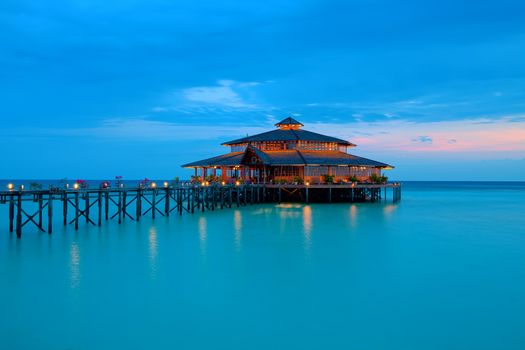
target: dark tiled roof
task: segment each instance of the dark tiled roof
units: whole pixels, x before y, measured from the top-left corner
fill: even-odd
[[[337,165],[360,166],[387,167],[390,165],[338,151],[300,151],[296,150],[282,151],[271,151],[263,152],[253,147],[251,148],[256,150],[256,154],[263,160],[264,164],[273,166],[286,165]],[[241,165],[242,160],[245,152],[235,152],[183,165],[184,167],[205,166],[228,166]]]
[[[336,151],[305,151],[301,150],[300,152],[304,159],[307,165],[340,165],[363,166],[369,166],[386,167],[390,165],[383,163],[369,159],[360,157],[350,154],[342,152]]]
[[[269,165],[305,165],[305,162],[300,153],[296,150],[291,150],[287,151],[265,151],[269,159]]]
[[[182,165],[182,167],[210,166],[234,166],[240,164],[245,152],[233,152],[226,154],[206,159],[186,164]]]
[[[280,122],[275,124],[275,126],[286,125],[297,125],[304,126],[304,125],[295,119],[291,117],[287,117],[289,118],[286,118]]]
[[[355,146],[355,145],[345,140],[308,131],[301,129],[297,130],[285,129],[278,129],[238,139],[223,143],[223,145],[228,145],[253,142],[272,141],[292,141],[296,140],[322,142],[332,142],[351,146]]]

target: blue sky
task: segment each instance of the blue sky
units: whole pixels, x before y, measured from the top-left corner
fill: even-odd
[[[517,1],[288,1],[73,1],[5,1],[0,2],[0,95],[1,117],[0,144],[3,155],[0,178],[113,178],[116,174],[129,178],[171,178],[188,174],[179,165],[227,151],[220,142],[272,128],[275,122],[291,114],[304,123],[306,129],[339,136],[358,144],[353,153],[396,165],[391,178],[410,180],[525,180],[525,4]]]

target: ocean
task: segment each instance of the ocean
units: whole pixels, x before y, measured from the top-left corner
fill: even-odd
[[[62,227],[59,215],[52,236],[27,227],[21,239],[8,232],[6,205],[0,205],[0,348],[8,350],[25,349],[422,349],[525,349],[525,182],[403,182],[403,200],[397,203],[321,204],[263,204],[180,216],[145,218],[139,222],[106,222],[101,228],[83,225],[76,232],[72,226]]]

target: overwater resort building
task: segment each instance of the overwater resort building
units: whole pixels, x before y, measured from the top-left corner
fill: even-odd
[[[376,179],[382,175],[382,170],[391,169],[391,165],[351,154],[347,152],[356,145],[345,140],[313,132],[303,129],[303,124],[293,118],[289,117],[274,125],[276,129],[270,131],[225,142],[221,144],[230,148],[230,152],[225,154],[183,165],[187,168],[194,168],[195,176],[203,178],[212,177],[222,181],[241,180],[256,183],[303,182],[315,183],[332,182],[347,182],[351,181],[368,182],[371,178]]]

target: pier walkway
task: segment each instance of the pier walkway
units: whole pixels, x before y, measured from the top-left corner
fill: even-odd
[[[8,214],[9,232],[16,232],[17,237],[21,237],[23,228],[28,224],[36,227],[39,231],[51,234],[53,230],[54,206],[58,203],[63,225],[73,225],[77,230],[81,221],[88,225],[101,226],[103,220],[117,220],[119,224],[126,220],[138,221],[147,216],[153,219],[159,216],[166,217],[177,214],[211,211],[219,209],[244,206],[259,203],[272,203],[286,201],[307,203],[316,202],[320,203],[343,202],[373,202],[386,201],[389,194],[392,202],[396,204],[401,198],[401,185],[397,183],[379,184],[324,184],[316,185],[264,184],[251,184],[229,185],[211,184],[206,186],[185,184],[174,186],[156,187],[80,189],[17,190],[0,191],[0,205],[8,205]]]

